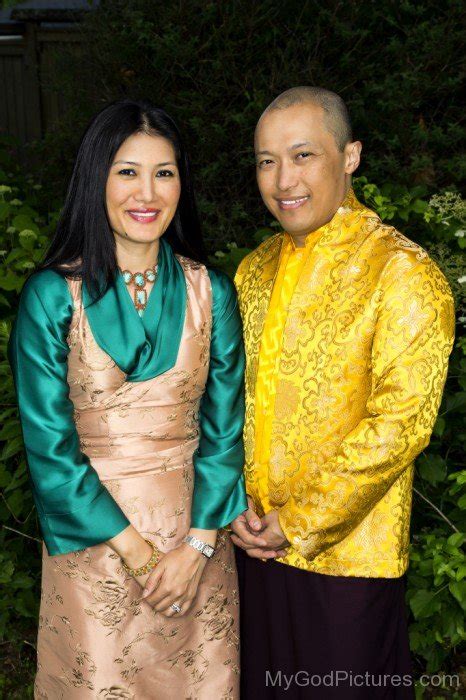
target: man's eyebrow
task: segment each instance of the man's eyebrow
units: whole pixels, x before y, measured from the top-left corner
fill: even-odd
[[[303,142],[297,143],[289,147],[287,150],[291,151],[304,146],[309,145],[307,146],[312,146],[313,144],[309,141],[305,141]]]
[[[298,148],[305,146],[309,146],[314,147],[314,143],[313,145],[312,142],[308,141],[303,141],[305,142],[300,142],[292,145],[287,148],[288,151],[292,151]],[[274,154],[266,150],[261,150],[263,151],[257,151],[255,155],[257,156],[262,155],[272,155]]]

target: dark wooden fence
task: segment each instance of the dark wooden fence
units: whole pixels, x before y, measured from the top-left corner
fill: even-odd
[[[57,49],[64,45],[77,50],[81,44],[81,36],[76,25],[54,28],[43,28],[38,22],[26,21],[22,26],[21,35],[3,36],[0,41],[0,132],[6,133],[16,138],[22,144],[41,138],[47,132],[53,129],[54,125],[63,111],[64,106],[60,93],[51,87],[53,75],[58,62]]]

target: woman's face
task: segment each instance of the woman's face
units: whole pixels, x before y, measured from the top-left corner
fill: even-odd
[[[180,196],[181,184],[174,149],[171,143],[163,137],[138,133],[127,138],[117,152],[109,172],[106,187],[106,206],[110,224],[115,235],[132,242],[147,244],[159,239],[167,229],[175,213]]]

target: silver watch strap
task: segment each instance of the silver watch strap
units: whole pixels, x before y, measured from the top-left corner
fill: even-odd
[[[204,542],[192,535],[188,535],[184,538],[183,542],[185,542],[192,547],[203,554],[206,558],[211,558],[216,550],[210,545]]]

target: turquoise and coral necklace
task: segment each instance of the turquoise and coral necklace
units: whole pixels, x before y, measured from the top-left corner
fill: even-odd
[[[152,268],[147,269],[143,272],[138,272],[132,273],[128,270],[121,271],[125,283],[128,287],[134,282],[134,304],[139,316],[142,316],[147,305],[148,296],[146,288],[146,283],[155,283],[157,276],[157,272],[158,266],[156,265]]]

